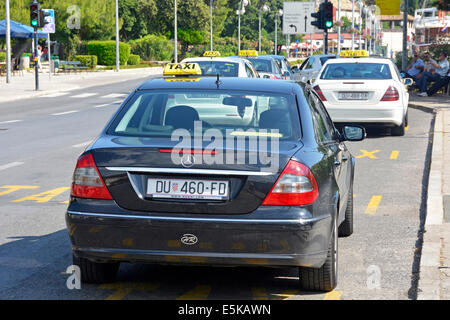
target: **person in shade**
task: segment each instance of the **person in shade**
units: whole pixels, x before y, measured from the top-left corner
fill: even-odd
[[[434,94],[442,88],[443,88],[447,87],[450,83],[450,71],[449,71],[446,76],[441,79],[433,84],[427,91],[427,95],[430,96],[434,95]]]
[[[412,61],[408,67],[407,72],[405,72],[406,77],[411,78],[415,81],[417,82],[418,81],[418,77],[417,76],[424,71],[424,67],[425,65],[423,60],[419,58],[419,53],[415,50]]]
[[[431,71],[427,71],[423,73],[422,77],[418,80],[417,85],[419,87],[420,93],[417,95],[423,97],[428,96],[427,89],[428,83],[433,82],[437,82],[446,76],[449,69],[449,63],[447,57],[447,52],[441,52],[439,59],[439,63],[431,63]]]

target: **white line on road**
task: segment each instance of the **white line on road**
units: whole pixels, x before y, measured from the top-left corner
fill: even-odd
[[[125,94],[110,94],[108,95],[103,96],[100,98],[117,98],[124,97],[127,95]]]
[[[0,171],[8,169],[14,167],[24,164],[24,162],[14,162],[10,163],[0,166]]]
[[[15,123],[23,121],[24,120],[8,120],[10,121],[6,121],[0,122],[0,124],[4,124]]]
[[[83,93],[85,94],[74,95],[76,96],[71,96],[71,98],[85,98],[90,97],[98,94],[96,93]]]
[[[116,101],[111,103],[112,105],[115,104],[120,104],[124,101],[120,100],[118,101]]]
[[[84,147],[88,146],[92,141],[88,141],[86,142],[85,142],[71,146],[74,148],[77,148]]]
[[[49,98],[64,96],[62,95],[66,95],[69,93],[67,92],[59,92],[51,94],[44,96],[45,97],[51,97]]]
[[[63,115],[70,114],[78,112],[78,110],[72,110],[70,111],[58,113],[51,114],[54,116],[58,116]]]
[[[94,108],[100,108],[112,105],[110,104],[102,104],[100,105],[94,106]]]

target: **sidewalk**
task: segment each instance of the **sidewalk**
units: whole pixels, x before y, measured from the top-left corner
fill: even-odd
[[[427,199],[422,251],[420,262],[420,272],[417,300],[450,300],[450,97],[441,95],[430,97],[418,97],[412,92],[410,99],[410,106],[431,110],[436,113],[433,136],[433,140]]]
[[[34,73],[24,71],[24,75],[16,75],[11,78],[11,82],[7,85],[5,77],[0,77],[0,103],[27,98],[47,95],[62,92],[70,91],[95,86],[136,79],[143,78],[157,74],[162,74],[163,67],[155,67],[153,68],[145,68],[121,70],[118,73],[112,70],[93,72],[82,72],[76,73],[51,75],[50,79],[48,73],[39,73],[39,91],[35,91],[35,80]]]

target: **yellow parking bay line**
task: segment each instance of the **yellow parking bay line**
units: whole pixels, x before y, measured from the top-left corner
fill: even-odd
[[[268,300],[268,297],[266,289],[262,288],[252,288],[253,300]]]
[[[324,299],[325,300],[340,300],[343,292],[341,291],[332,291],[325,294]]]
[[[114,293],[107,297],[105,300],[120,300],[133,291],[137,290],[138,291],[155,291],[161,286],[157,283],[111,283],[109,284],[104,284],[97,287],[100,289],[110,290],[114,290]]]
[[[372,197],[366,209],[365,213],[368,214],[374,215],[375,214],[380,203],[382,199],[382,196],[380,195],[376,195]]]
[[[396,160],[398,157],[400,151],[396,150],[392,151],[392,152],[390,156],[391,161],[392,160]]]
[[[187,292],[176,299],[177,300],[205,300],[207,299],[209,295],[211,290],[211,286],[205,285],[198,285],[193,289]]]
[[[409,130],[409,126],[406,126],[405,129],[407,132]]]

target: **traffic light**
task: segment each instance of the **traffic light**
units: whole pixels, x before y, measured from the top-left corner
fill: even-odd
[[[37,28],[39,27],[40,19],[40,14],[41,8],[39,3],[35,2],[34,2],[30,4],[30,21],[32,27]]]
[[[331,2],[327,2],[325,5],[324,14],[324,25],[326,29],[332,28],[333,24],[333,5]]]
[[[316,19],[316,21],[312,21],[311,24],[311,25],[315,26],[319,29],[321,29],[325,30],[324,25],[324,12],[325,4],[323,3],[321,3],[319,7],[319,11],[311,14],[312,17]]]
[[[52,15],[47,11],[45,11],[41,9],[40,11],[39,20],[39,27],[42,28],[47,24],[49,23],[46,18],[47,17]]]

